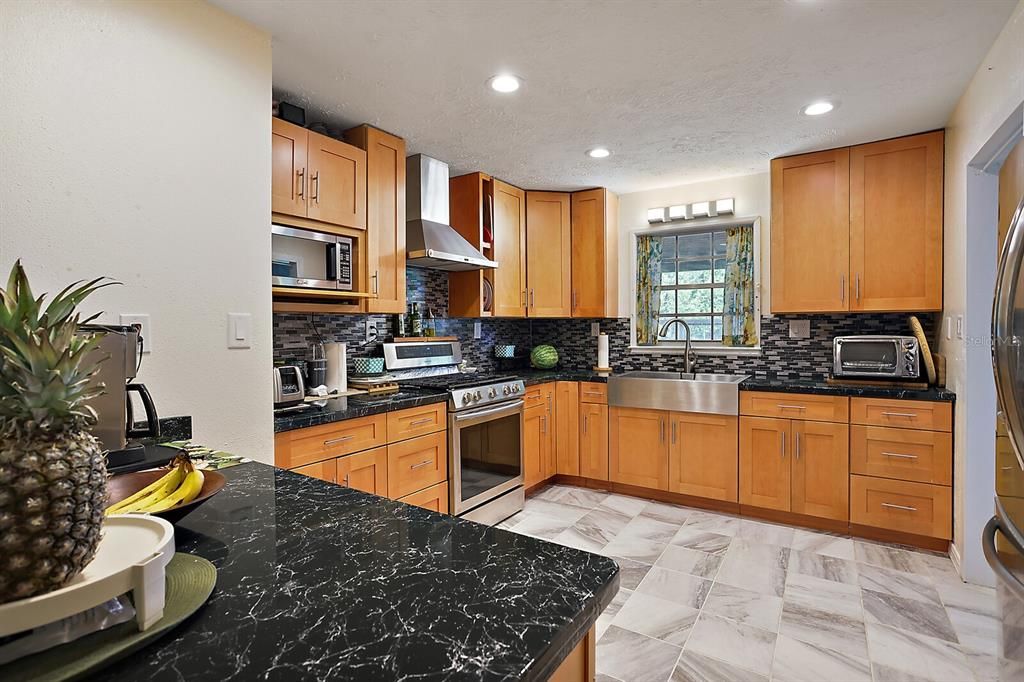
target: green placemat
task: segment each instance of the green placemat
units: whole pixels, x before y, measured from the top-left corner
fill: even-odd
[[[207,601],[216,583],[216,567],[204,558],[177,552],[166,567],[166,593],[163,617],[147,630],[140,632],[134,619],[100,632],[94,633],[68,643],[15,661],[0,668],[0,678],[15,680],[72,680],[82,678],[147,645],[182,622]]]

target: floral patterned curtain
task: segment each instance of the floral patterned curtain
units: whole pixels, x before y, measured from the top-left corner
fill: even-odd
[[[657,345],[658,329],[658,316],[660,304],[660,289],[662,246],[660,238],[648,235],[642,235],[637,237],[636,328],[636,341],[638,345]]]
[[[756,346],[758,342],[754,303],[754,248],[753,229],[749,227],[734,227],[726,230],[726,268],[724,292],[723,346]]]

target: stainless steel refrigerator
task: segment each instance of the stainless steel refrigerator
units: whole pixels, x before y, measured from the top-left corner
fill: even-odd
[[[1024,672],[1024,200],[1012,218],[1000,258],[993,314],[993,362],[999,405],[995,476],[995,514],[985,527],[982,540],[985,555],[997,578],[997,592],[1002,623],[1000,654],[1008,663],[1001,672],[1002,680],[1019,679]]]

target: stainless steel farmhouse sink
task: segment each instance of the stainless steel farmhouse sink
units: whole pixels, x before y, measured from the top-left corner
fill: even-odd
[[[748,377],[744,375],[734,375],[703,373],[690,373],[659,371],[636,371],[608,377],[608,404],[612,406],[642,408],[729,415],[738,415],[738,404],[739,384]]]

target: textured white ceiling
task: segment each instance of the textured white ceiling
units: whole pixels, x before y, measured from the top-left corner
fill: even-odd
[[[272,32],[275,94],[307,108],[307,121],[325,121],[334,128],[367,122],[405,137],[410,153],[423,152],[451,163],[453,175],[481,169],[522,187],[572,189],[600,185],[627,192],[718,177],[767,171],[770,157],[873,140],[941,127],[1015,5],[1017,0],[802,0],[550,1],[398,0],[363,2],[316,0],[213,0],[218,5]],[[487,87],[488,78],[506,70],[525,79],[517,94],[499,96]],[[801,106],[823,97],[840,103],[833,113],[816,119],[798,115]],[[590,160],[583,152],[598,144],[614,151],[608,160]]]

